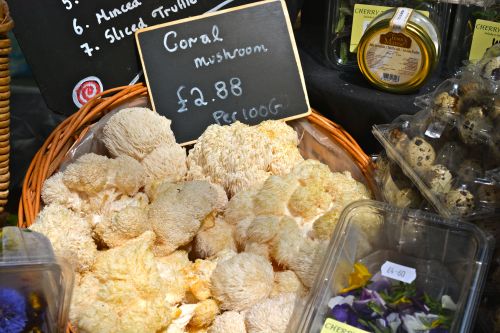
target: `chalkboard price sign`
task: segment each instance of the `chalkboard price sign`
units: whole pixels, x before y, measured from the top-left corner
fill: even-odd
[[[302,72],[285,3],[279,0],[270,0],[185,19],[137,31],[136,38],[153,106],[157,112],[164,115],[172,120],[172,128],[179,142],[186,144],[194,142],[210,124],[226,125],[238,121],[249,124],[255,124],[268,119],[294,119],[308,115],[310,111]]]
[[[15,34],[26,57],[49,108],[56,112],[68,115],[74,112],[91,98],[103,90],[130,84],[139,79],[141,70],[134,38],[135,31],[153,25],[253,2],[254,0],[31,0],[9,0],[9,5],[15,24]]]

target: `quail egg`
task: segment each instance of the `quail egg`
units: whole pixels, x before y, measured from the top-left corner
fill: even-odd
[[[456,97],[452,96],[447,92],[443,92],[439,94],[434,98],[434,107],[432,111],[433,116],[439,119],[446,120],[451,120],[456,117],[458,113],[456,109],[457,99]]]
[[[409,142],[409,138],[408,135],[399,129],[395,129],[391,130],[389,134],[389,139],[392,144],[393,144],[397,151],[401,152],[405,151],[407,146]]]
[[[454,215],[457,214],[461,216],[465,216],[471,214],[475,208],[474,201],[474,197],[472,193],[466,189],[455,189],[448,192],[445,196],[445,203],[448,208]]]
[[[446,193],[451,190],[452,180],[452,175],[450,171],[444,166],[439,164],[437,164],[430,167],[430,169],[426,171],[425,178],[427,183],[431,190],[435,193]]]
[[[483,143],[488,142],[490,137],[493,126],[492,122],[487,118],[486,118],[482,107],[471,107],[464,116],[463,120],[458,129],[459,129],[460,137],[464,143],[470,145],[474,145]]]
[[[433,165],[436,157],[435,151],[431,144],[427,142],[423,137],[417,136],[412,139],[409,144],[405,152],[407,162],[409,163],[411,167],[418,171],[423,171]]]

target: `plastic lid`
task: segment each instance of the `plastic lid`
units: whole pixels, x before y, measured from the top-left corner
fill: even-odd
[[[55,263],[56,261],[50,241],[44,235],[32,231],[28,229],[22,229],[15,227],[5,227],[0,230],[0,268],[6,266],[33,264],[38,264]]]

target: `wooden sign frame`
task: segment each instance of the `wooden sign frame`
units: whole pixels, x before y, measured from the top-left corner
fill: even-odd
[[[139,30],[135,32],[135,37],[146,83],[153,109],[156,113],[157,110],[151,88],[150,82],[146,68],[142,48],[139,41],[139,35],[142,33],[167,27],[173,26],[184,23],[199,20],[210,17],[217,16],[254,7],[261,6],[269,3],[278,2],[280,3],[282,7],[294,57],[295,62],[298,72],[308,111],[300,114],[284,118],[280,118],[280,120],[289,121],[309,116],[312,111],[309,101],[303,72],[298,52],[293,33],[292,25],[289,16],[285,0],[266,0],[258,2],[213,12],[207,13],[200,15],[161,24]],[[196,143],[196,139],[191,141],[184,142],[180,144],[184,146]]]

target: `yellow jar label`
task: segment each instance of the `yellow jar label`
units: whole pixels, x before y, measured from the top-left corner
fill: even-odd
[[[367,27],[372,20],[377,16],[383,12],[393,8],[394,7],[380,6],[359,4],[355,4],[354,7],[353,21],[352,26],[350,44],[350,52],[355,52],[359,42]],[[418,11],[422,14],[429,17],[429,11]]]
[[[422,65],[422,53],[419,46],[415,40],[403,33],[395,33],[390,31],[388,32],[381,32],[375,33],[367,43],[364,56],[367,69],[376,80],[392,85],[401,85],[409,82],[419,75]]]
[[[368,332],[349,325],[335,320],[330,318],[327,318],[320,333],[368,333]]]
[[[500,22],[495,22],[478,19],[476,22],[472,40],[470,52],[469,56],[469,60],[474,61],[480,60],[488,48],[495,44],[500,43]]]

